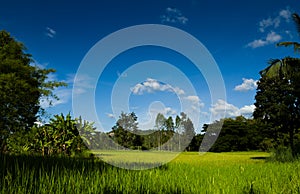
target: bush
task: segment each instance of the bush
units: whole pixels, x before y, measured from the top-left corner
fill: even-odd
[[[279,146],[276,150],[274,150],[271,156],[268,160],[274,162],[292,162],[296,160],[298,158],[293,156],[292,151],[290,147]]]

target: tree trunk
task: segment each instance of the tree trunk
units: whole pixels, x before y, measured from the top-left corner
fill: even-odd
[[[289,131],[289,140],[292,153],[293,156],[296,156],[296,152],[294,144],[294,130],[292,126]]]

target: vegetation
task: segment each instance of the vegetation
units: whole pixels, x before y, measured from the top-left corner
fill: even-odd
[[[275,142],[276,146],[287,145],[291,148],[292,153],[295,157],[298,153],[296,153],[297,149],[295,146],[296,135],[299,135],[300,121],[300,80],[300,59],[298,58],[285,57],[284,59],[278,60],[280,59],[271,60],[269,66],[260,72],[261,77],[258,83],[258,86],[255,105],[256,107],[254,114],[254,118],[263,122],[269,126],[269,134]],[[293,42],[283,42],[278,44],[281,46],[294,46],[295,51],[299,51],[299,43]],[[292,14],[299,33],[300,35],[300,22],[298,14]]]
[[[50,100],[56,97],[52,90],[66,83],[49,80],[49,75],[56,71],[52,69],[45,69],[32,65],[32,57],[25,52],[25,48],[23,44],[15,40],[6,31],[0,31],[0,177],[0,192],[5,193],[129,193],[133,191],[140,193],[300,193],[300,177],[298,171],[300,167],[300,59],[288,57],[280,59],[271,60],[269,66],[260,72],[261,77],[258,83],[255,106],[254,118],[245,118],[241,116],[234,118],[225,118],[210,124],[205,124],[201,134],[196,134],[191,120],[184,112],[174,117],[166,118],[162,113],[158,114],[153,129],[143,130],[138,128],[138,116],[134,113],[122,113],[111,132],[103,133],[96,130],[93,123],[85,121],[80,118],[72,118],[70,114],[53,116],[46,125],[39,126],[34,124],[44,111],[41,106],[42,99]],[[173,161],[160,167],[144,171],[136,170],[132,171],[114,167],[103,162],[112,159],[116,159],[121,163],[130,163],[137,170],[139,164],[129,160],[133,158],[138,159],[145,165],[155,166],[152,161],[141,161],[147,157],[157,162],[160,156],[175,155],[182,151],[198,151],[204,136],[219,137],[209,151],[214,152],[232,152],[230,153],[210,153],[203,155],[191,152],[184,152]],[[278,46],[293,46],[296,52],[300,50],[298,42],[281,42]],[[292,14],[300,35],[300,17],[296,14]],[[93,157],[89,154],[88,147],[94,151],[99,158]],[[249,152],[254,150],[273,151],[271,155],[261,152]],[[115,146],[117,142],[117,151],[109,150]],[[221,132],[214,130],[222,125]],[[129,153],[128,149],[137,150]],[[138,150],[151,150],[152,152]]]
[[[256,150],[263,150],[267,151],[271,148],[270,145],[265,146],[263,142],[264,138],[266,138],[265,133],[266,135],[265,127],[263,124],[252,119],[247,119],[242,116],[240,116],[233,119],[232,118],[228,118],[217,121],[209,125],[208,124],[204,125],[203,130],[204,134],[209,133],[206,135],[217,135],[213,130],[207,131],[207,130],[210,125],[212,130],[216,124],[218,126],[221,121],[223,123],[222,129],[216,141],[210,150],[210,151],[215,152],[243,151]]]
[[[300,168],[300,162],[290,163],[266,163],[260,159],[269,155],[265,153],[250,152],[234,153],[223,153],[219,154],[209,153],[202,155],[195,153],[188,152],[182,154],[172,162],[162,167],[149,170],[140,171],[136,171],[121,169],[111,166],[95,159],[65,158],[18,156],[1,155],[0,160],[1,164],[0,169],[0,192],[5,193],[116,193],[160,193],[298,193],[300,189],[300,177],[298,172]]]
[[[51,118],[49,124],[42,126],[38,126],[36,125],[28,132],[23,136],[18,133],[11,136],[8,141],[8,150],[12,153],[32,153],[39,154],[43,156],[50,155],[63,155],[68,156],[77,154],[81,153],[86,150],[87,150],[87,146],[93,143],[94,138],[90,138],[96,135],[95,130],[97,129],[93,127],[93,124],[86,121],[83,122],[81,118],[77,119],[72,119],[70,114],[65,116],[62,114],[60,115],[55,115],[54,118]]]
[[[127,114],[122,112],[116,124],[109,133],[113,140],[125,148],[136,149],[148,150],[152,149],[172,151],[181,151],[188,147],[187,149],[189,149],[188,145],[195,135],[194,127],[192,122],[185,113],[181,113],[180,117],[176,115],[175,124],[171,116],[166,119],[163,114],[159,113],[156,118],[156,124],[155,129],[145,130],[139,130],[138,127],[137,117],[134,112]]]
[[[53,93],[54,88],[65,85],[64,83],[60,82],[47,80],[49,74],[56,71],[53,69],[41,69],[40,67],[32,65],[32,57],[24,52],[25,48],[23,44],[13,39],[7,31],[0,31],[0,107],[0,152],[4,152],[7,151],[7,139],[11,136],[17,133],[20,135],[26,133],[31,128],[38,117],[38,113],[42,113],[42,109],[40,105],[40,100],[43,98],[50,98],[52,97],[57,98]]]

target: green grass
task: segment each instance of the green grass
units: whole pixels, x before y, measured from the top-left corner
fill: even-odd
[[[1,167],[0,168],[0,189],[2,193],[300,193],[300,162],[286,163],[276,163],[266,162],[260,158],[268,157],[268,153],[252,152],[241,152],[237,153],[209,153],[202,155],[198,153],[182,153],[170,163],[161,167],[148,170],[129,170],[117,168],[107,164],[97,159],[92,160],[75,158],[48,158],[25,156],[0,156]],[[118,157],[125,156],[127,152],[111,152],[110,155],[105,155],[111,157]],[[142,152],[130,153],[142,155]],[[156,154],[167,154],[165,153],[153,153]]]

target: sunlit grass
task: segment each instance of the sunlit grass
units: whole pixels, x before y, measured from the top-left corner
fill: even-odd
[[[171,162],[161,167],[148,170],[130,170],[122,169],[103,163],[97,158],[92,160],[71,158],[48,158],[24,156],[0,156],[1,163],[0,174],[0,189],[2,193],[300,193],[300,162],[286,163],[274,163],[266,162],[262,159],[270,154],[259,152],[219,153],[211,153],[203,154],[186,152],[181,154]],[[121,158],[126,156],[126,152],[122,152]]]

